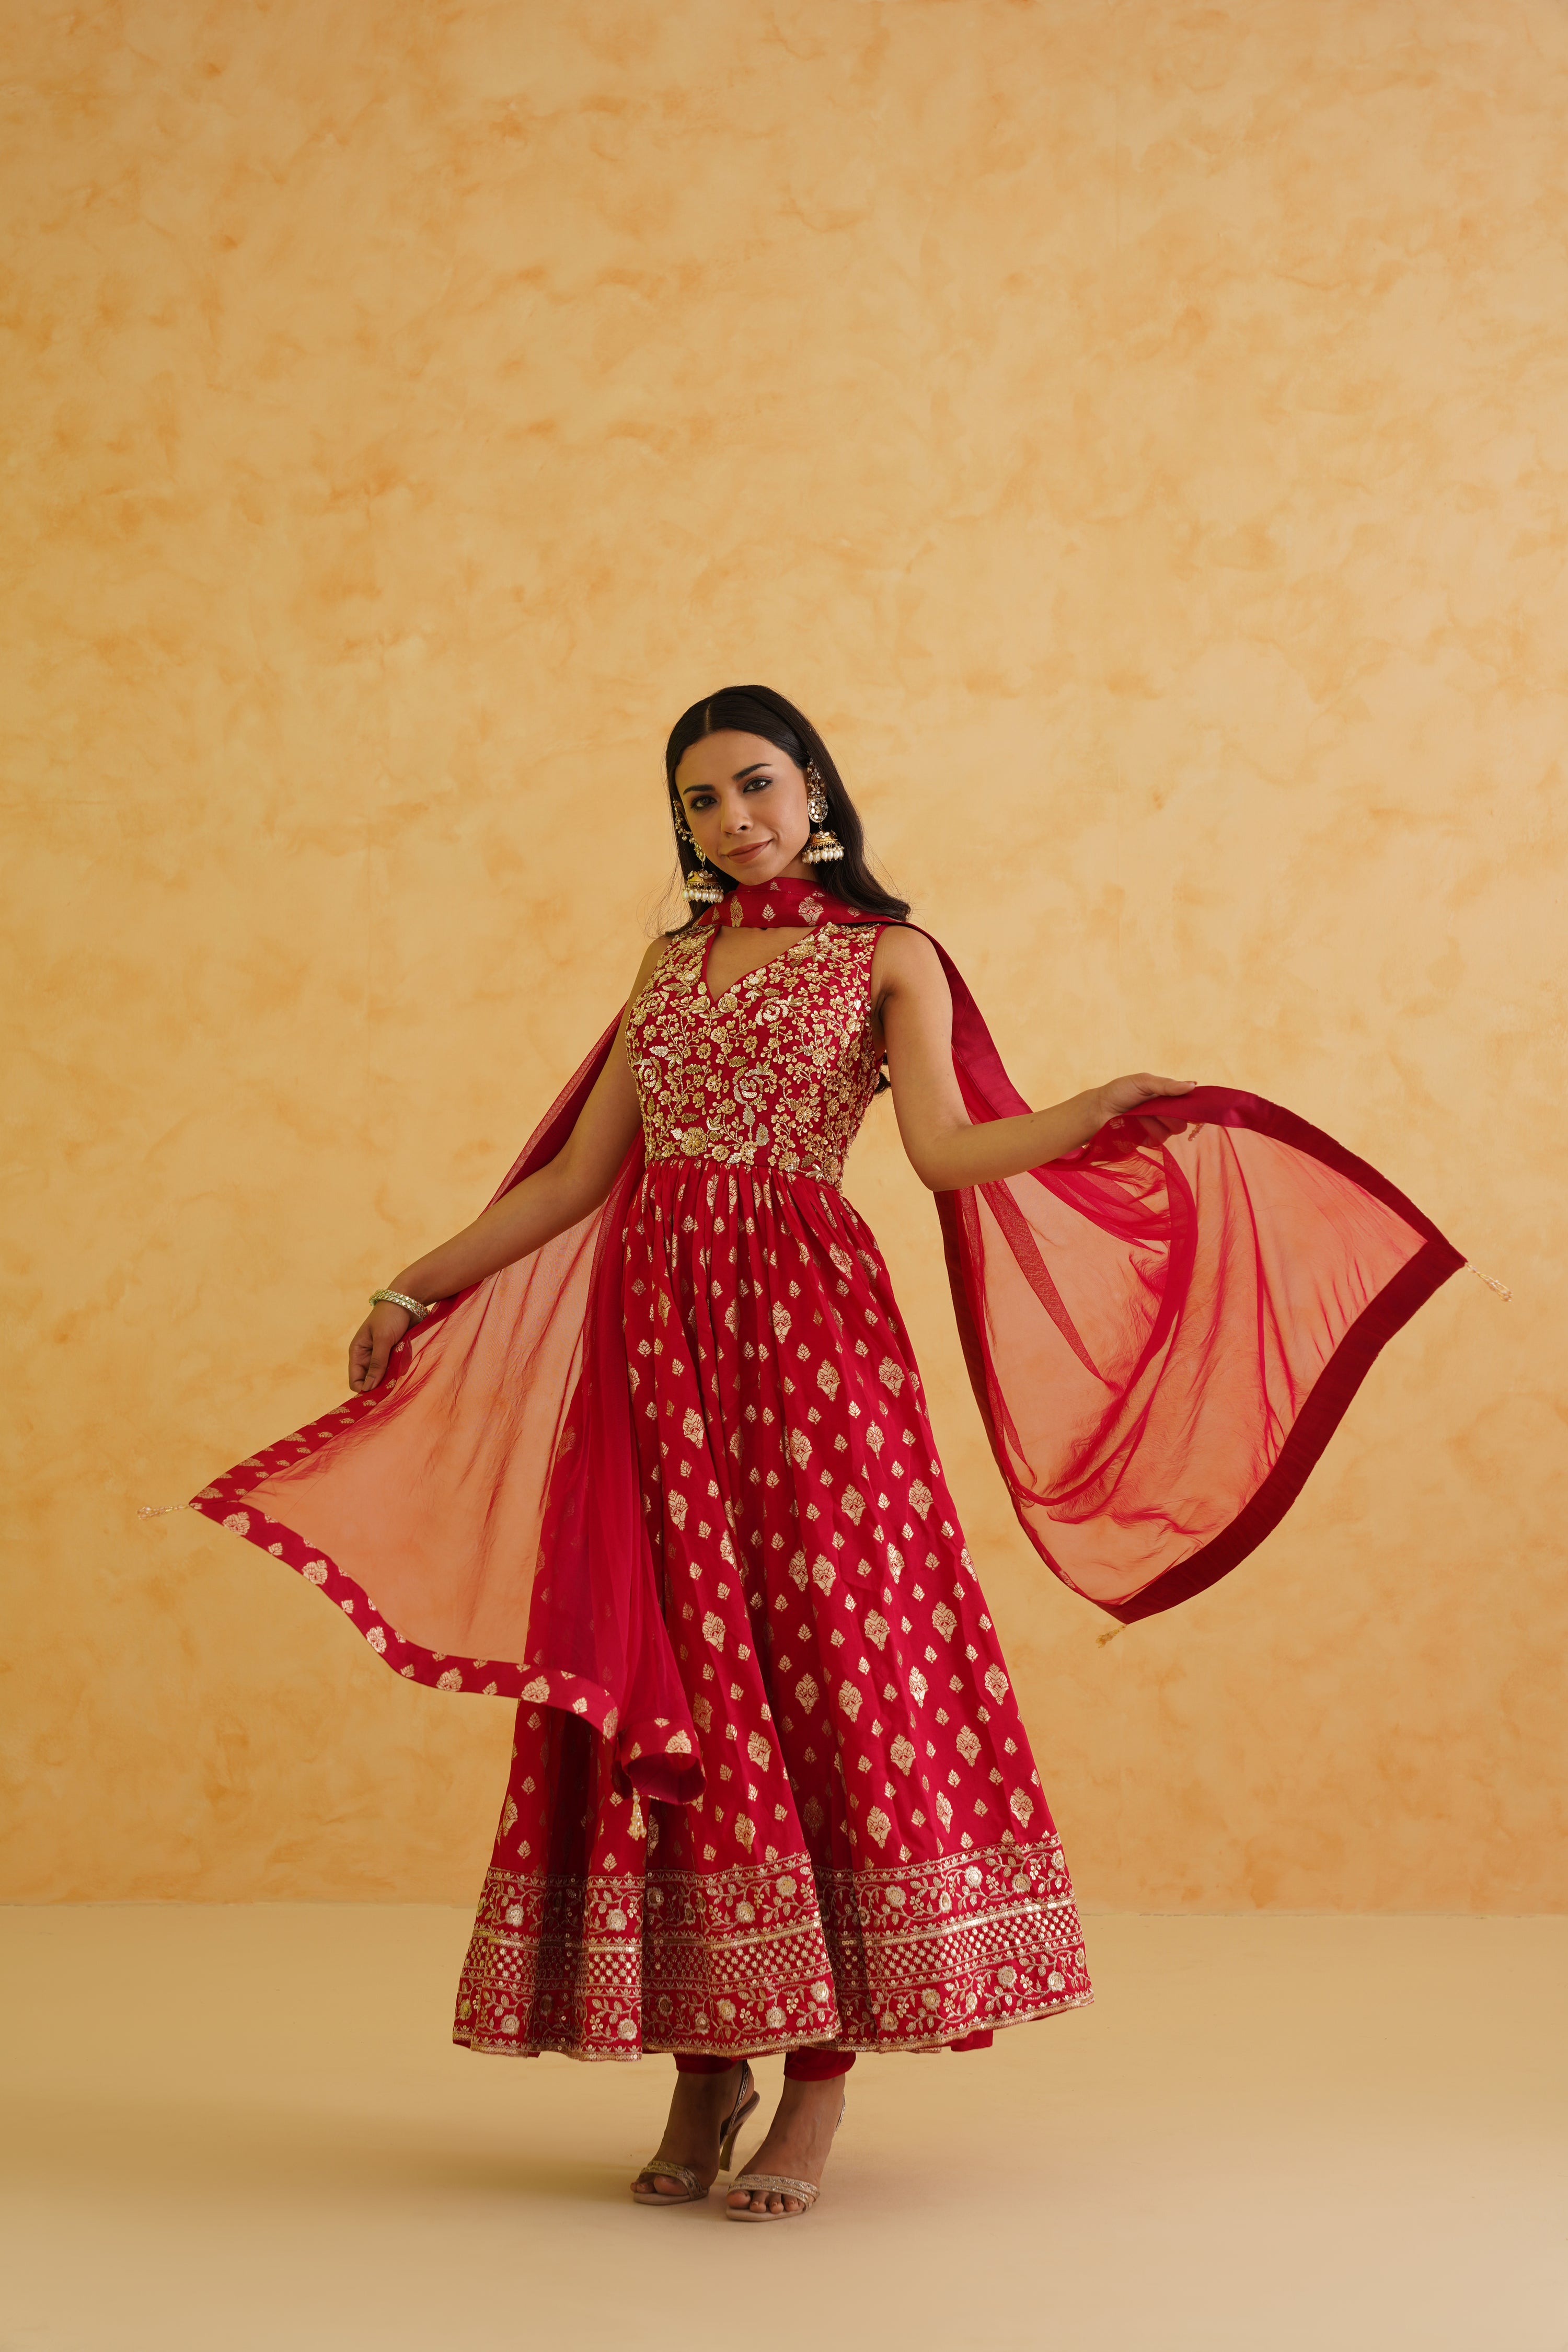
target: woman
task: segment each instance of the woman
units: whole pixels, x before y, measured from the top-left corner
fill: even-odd
[[[885,1071],[909,1160],[942,1202],[957,1305],[983,1408],[1022,1521],[1053,1567],[1120,1615],[1139,1615],[1213,1580],[1278,1519],[1381,1341],[1458,1259],[1383,1180],[1270,1105],[1140,1073],[1037,1112],[1017,1106],[957,974],[867,869],[858,820],[820,736],[784,698],[752,686],[692,706],[669,737],[666,778],[693,919],[648,950],[623,1013],[487,1212],[379,1293],[350,1350],[351,1404],[209,1487],[198,1504],[321,1583],[405,1675],[519,1695],[514,1764],[459,1996],[456,2039],[477,2050],[616,2059],[670,2051],[679,2071],[664,2140],[632,2190],[648,2205],[705,2199],[755,2100],[747,2058],[787,2052],[783,2100],[727,2210],[751,2222],[800,2215],[813,2203],[858,2052],[984,2047],[996,2027],[1056,2014],[1091,1998],[1069,1879],[927,1421],[920,1376],[874,1239],[839,1191],[844,1157]],[[1256,1337],[1280,1237],[1296,1344]],[[1254,1223],[1247,1271],[1230,1269],[1241,1202]],[[1045,1475],[1041,1413],[1068,1431]]]

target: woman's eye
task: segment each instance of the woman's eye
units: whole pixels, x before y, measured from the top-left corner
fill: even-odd
[[[747,793],[766,789],[773,780],[767,776],[754,779],[749,780],[743,789]]]

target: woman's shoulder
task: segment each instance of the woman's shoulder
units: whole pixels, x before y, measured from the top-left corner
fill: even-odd
[[[878,976],[883,985],[946,985],[941,960],[931,940],[923,932],[904,922],[887,924],[879,929],[875,958]]]
[[[692,926],[658,935],[647,947],[638,964],[628,995],[628,1002],[635,1003],[667,962],[679,962],[691,952],[694,942],[700,944],[701,934],[695,931]]]

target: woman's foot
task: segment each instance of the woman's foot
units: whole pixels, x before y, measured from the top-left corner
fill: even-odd
[[[841,2077],[816,2082],[784,2082],[781,2101],[763,2144],[747,2160],[746,2172],[782,2176],[819,2185],[844,2102],[845,2087]],[[784,2214],[799,2213],[805,2200],[777,2190],[731,2191],[727,2200],[730,2210]]]
[[[668,2119],[658,2148],[632,2189],[638,2201],[689,2201],[690,2186],[678,2176],[658,2174],[658,2161],[664,2158],[695,2174],[705,2193],[718,2176],[721,2139],[736,2104],[742,2072],[740,2062],[722,2074],[678,2074]]]

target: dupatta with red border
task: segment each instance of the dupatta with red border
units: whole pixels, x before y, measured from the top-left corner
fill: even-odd
[[[1287,1511],[1383,1345],[1464,1260],[1398,1189],[1319,1129],[1255,1094],[1207,1087],[1141,1109],[1181,1123],[1171,1134],[1130,1120],[1049,1165],[936,1199],[954,1307],[974,1395],[1018,1520],[1042,1559],[1063,1582],[1125,1623],[1161,1612],[1213,1584],[1253,1550]],[[442,1304],[396,1348],[384,1382],[247,1460],[203,1490],[193,1506],[292,1567],[335,1602],[387,1664],[407,1679],[568,1709],[614,1742],[616,1770],[647,1797],[680,1801],[701,1787],[701,1755],[666,1630],[639,1486],[619,1299],[621,1239],[644,1168],[639,1137],[601,1208],[533,1254]],[[961,974],[934,940],[952,990],[953,1070],[976,1123],[1026,1112]],[[810,884],[783,880],[736,888],[704,920],[752,926],[873,920]],[[577,1070],[497,1190],[498,1199],[560,1151],[616,1041],[618,1015]]]

